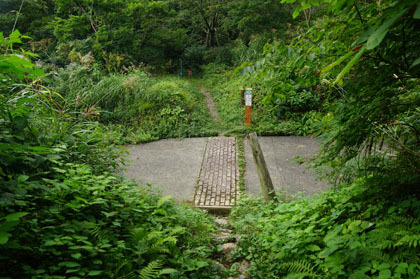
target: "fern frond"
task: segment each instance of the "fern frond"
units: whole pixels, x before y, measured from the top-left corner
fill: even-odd
[[[280,266],[280,268],[286,270],[288,273],[288,275],[293,275],[293,278],[306,278],[304,277],[313,278],[322,278],[322,276],[313,270],[317,269],[316,268],[316,265],[312,265],[311,263],[301,260],[302,261],[297,261],[285,263]]]
[[[383,262],[389,263],[393,263],[393,262],[389,256],[390,255],[388,255],[380,249],[371,247],[369,247],[362,250],[362,251],[364,255],[371,259],[376,260]]]
[[[157,278],[158,275],[161,268],[162,268],[163,264],[161,260],[157,260],[150,262],[147,266],[140,270],[139,275],[140,275],[140,279],[153,279]]]
[[[153,248],[148,248],[150,249],[146,252],[149,254],[170,254],[170,250],[166,248],[162,247],[151,247]]]
[[[131,230],[131,239],[133,243],[137,243],[145,239],[146,235],[145,230],[142,228],[135,228]]]
[[[164,235],[163,232],[159,231],[155,231],[157,230],[153,231],[152,231],[148,233],[147,238],[149,240],[150,240],[157,237],[158,238],[164,237],[162,236]]]
[[[394,245],[397,246],[405,246],[409,248],[415,248],[419,245],[420,247],[420,234],[409,234],[409,232],[405,232],[405,235]]]
[[[394,248],[395,244],[396,243],[392,240],[382,240],[382,241],[378,243],[379,244],[374,247],[377,248],[381,250],[384,250]]]
[[[118,265],[114,272],[117,278],[128,279],[134,279],[137,277],[135,272],[132,269],[132,265],[128,261],[124,261],[124,262]]]
[[[173,236],[167,236],[169,237],[162,238],[155,242],[152,246],[154,248],[158,246],[160,246],[166,243],[168,243],[172,245],[175,245],[177,241],[177,238]]]
[[[98,225],[94,225],[96,226],[92,228],[90,232],[92,236],[100,242],[105,239],[109,238],[110,232],[102,228]]]

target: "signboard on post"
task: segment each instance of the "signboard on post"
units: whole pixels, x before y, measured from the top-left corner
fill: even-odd
[[[246,91],[245,107],[246,106],[252,106],[252,89],[248,88]]]
[[[251,116],[252,98],[252,88],[247,88],[245,92],[245,118],[244,125],[247,126],[251,125]]]

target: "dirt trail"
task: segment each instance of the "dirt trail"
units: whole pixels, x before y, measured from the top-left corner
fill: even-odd
[[[211,115],[212,119],[217,122],[218,120],[219,122],[219,118],[214,102],[213,97],[212,97],[210,92],[209,92],[203,88],[201,88],[200,91],[205,97],[205,99],[206,103]]]

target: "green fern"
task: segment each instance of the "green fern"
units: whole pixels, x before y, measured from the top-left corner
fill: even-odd
[[[411,248],[415,248],[419,245],[420,247],[420,234],[411,234],[408,232],[402,232],[399,234],[403,235],[403,237],[399,239],[399,241],[394,245],[397,246],[405,246]]]
[[[390,263],[390,264],[394,263],[391,259],[389,255],[387,254],[381,249],[370,247],[371,248],[366,248],[362,249],[363,254],[369,259],[376,260],[381,262]]]
[[[139,275],[140,275],[140,279],[156,279],[163,265],[162,261],[158,260],[156,260],[151,262],[147,265],[147,266],[140,270]]]
[[[143,241],[146,237],[147,234],[144,228],[135,228],[131,230],[131,240],[133,243],[137,243]]]
[[[98,225],[95,225],[91,230],[91,235],[100,242],[105,239],[109,239],[110,234],[108,230],[105,229]]]
[[[115,269],[114,273],[116,276],[116,278],[127,279],[134,279],[137,277],[135,272],[132,270],[132,266],[130,262],[125,261],[121,263],[120,263],[116,269]]]
[[[315,273],[316,265],[312,265],[311,263],[301,260],[302,261],[297,261],[285,263],[280,266],[280,269],[285,269],[288,273],[288,278],[323,278],[321,275],[316,272]]]

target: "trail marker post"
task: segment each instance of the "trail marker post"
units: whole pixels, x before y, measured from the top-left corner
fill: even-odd
[[[244,125],[246,126],[250,126],[251,124],[251,117],[252,99],[252,88],[247,88],[245,91],[245,116]]]

